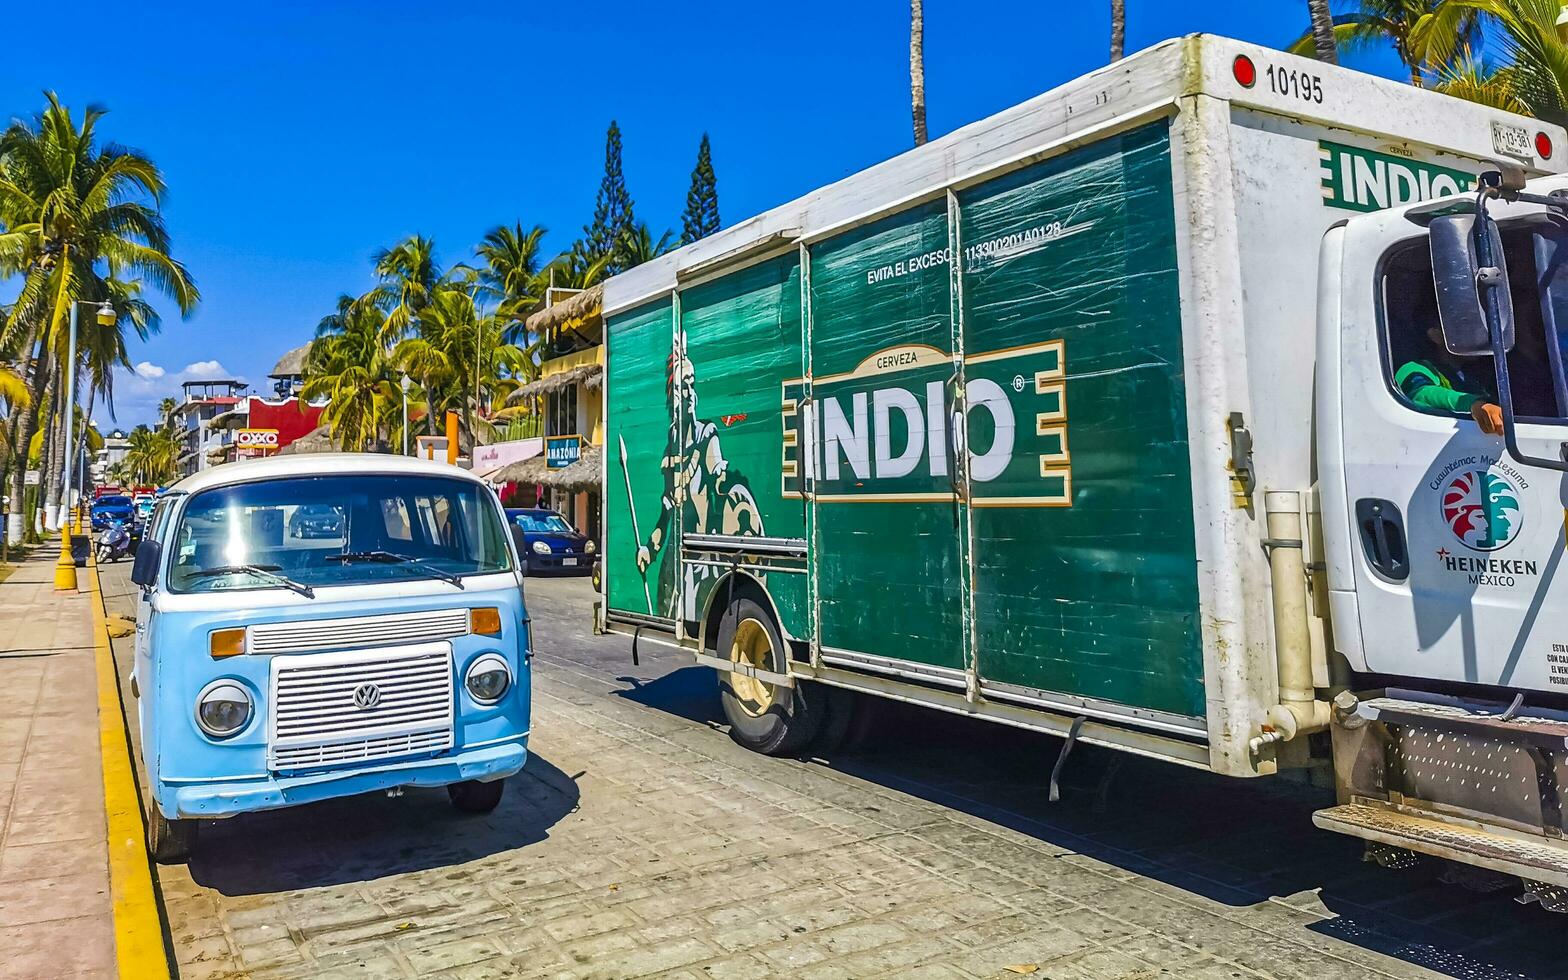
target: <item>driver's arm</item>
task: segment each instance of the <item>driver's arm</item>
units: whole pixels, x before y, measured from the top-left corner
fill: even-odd
[[[1423,364],[1414,361],[1405,363],[1396,373],[1395,382],[1401,392],[1417,407],[1450,413],[1470,415],[1487,435],[1501,435],[1503,425],[1500,407],[1480,396],[1456,390],[1438,381]]]

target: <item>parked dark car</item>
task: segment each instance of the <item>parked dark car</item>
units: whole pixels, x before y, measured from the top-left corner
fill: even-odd
[[[107,495],[97,499],[91,504],[89,512],[91,526],[94,531],[101,531],[107,528],[111,522],[118,520],[129,529],[136,522],[133,504],[130,496],[122,495]]]
[[[288,521],[288,532],[290,536],[296,538],[341,537],[343,532],[342,516],[337,509],[329,505],[307,504],[296,509]]]
[[[528,573],[555,572],[574,574],[590,574],[597,548],[594,541],[575,530],[563,516],[552,510],[540,508],[507,508],[507,519],[522,529],[524,537],[524,556]]]

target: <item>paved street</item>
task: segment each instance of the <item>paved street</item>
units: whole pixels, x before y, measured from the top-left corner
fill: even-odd
[[[1079,747],[1069,762],[1062,803],[1045,801],[1056,740],[906,709],[881,709],[853,749],[812,761],[769,759],[742,750],[725,737],[712,674],[673,651],[643,643],[641,667],[632,667],[626,637],[592,637],[585,580],[529,580],[538,649],[531,761],[490,816],[460,816],[440,791],[411,790],[403,797],[368,796],[204,825],[200,853],[190,865],[158,869],[181,977],[450,976],[688,977],[1205,977],[1543,977],[1560,975],[1562,917],[1440,882],[1424,871],[1392,872],[1361,863],[1358,843],[1313,830],[1308,816],[1325,794],[1282,782],[1240,782],[1132,759],[1102,788],[1108,755]],[[104,569],[109,612],[129,611],[128,562]]]

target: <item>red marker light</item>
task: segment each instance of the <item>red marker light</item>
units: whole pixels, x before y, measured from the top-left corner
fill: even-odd
[[[1246,88],[1251,88],[1255,84],[1257,77],[1255,65],[1247,55],[1237,55],[1233,62],[1233,76],[1237,82]]]
[[[1534,143],[1536,151],[1539,157],[1546,159],[1551,157],[1554,149],[1553,144],[1549,136],[1543,132],[1538,132],[1535,137]]]

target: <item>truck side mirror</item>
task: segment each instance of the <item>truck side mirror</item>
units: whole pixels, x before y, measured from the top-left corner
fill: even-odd
[[[1495,224],[1489,223],[1494,266],[1483,270],[1476,252],[1473,214],[1448,214],[1433,218],[1429,227],[1430,248],[1440,323],[1447,349],[1455,355],[1476,356],[1491,354],[1493,350],[1480,285],[1484,277],[1497,283],[1496,291],[1504,350],[1511,350],[1515,341],[1514,318],[1501,237]]]
[[[155,539],[150,539],[143,542],[136,552],[131,573],[131,582],[144,589],[150,588],[155,584],[159,567],[161,566],[161,542]]]

